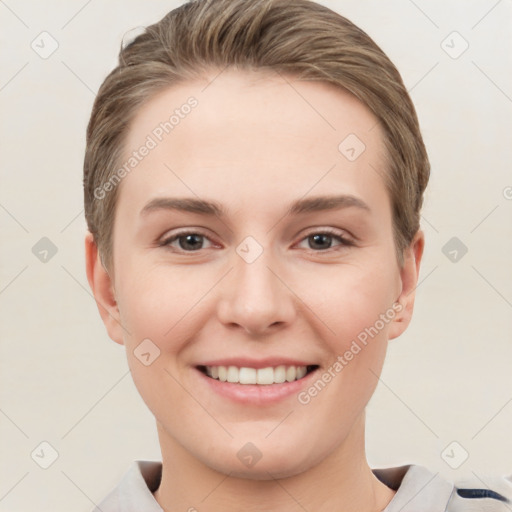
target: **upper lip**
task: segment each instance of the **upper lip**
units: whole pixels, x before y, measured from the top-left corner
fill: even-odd
[[[269,367],[286,366],[318,366],[318,365],[309,361],[302,361],[295,359],[280,357],[271,357],[260,359],[253,359],[244,357],[236,358],[226,358],[210,360],[199,363],[197,366],[229,366],[254,368],[256,369]]]

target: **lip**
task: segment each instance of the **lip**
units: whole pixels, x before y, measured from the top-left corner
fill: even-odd
[[[197,366],[193,368],[200,379],[201,383],[207,386],[210,391],[222,397],[239,404],[263,406],[275,404],[293,396],[297,396],[301,391],[311,385],[311,381],[316,378],[319,368],[317,364],[317,368],[298,380],[276,384],[262,385],[244,384],[224,382],[212,378],[203,373]],[[240,359],[237,359],[235,364],[232,360],[222,360],[224,362],[231,361],[231,363],[223,364],[217,361],[213,362],[208,362],[207,366],[245,366],[250,367],[256,363],[254,361],[242,363]],[[269,364],[268,360],[265,362],[260,361],[259,369],[269,366],[277,366],[280,364]],[[299,366],[308,366],[303,363],[292,363]],[[286,365],[291,363],[280,363]]]

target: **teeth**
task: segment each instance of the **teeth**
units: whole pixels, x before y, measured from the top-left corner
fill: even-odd
[[[256,384],[257,382],[257,370],[253,368],[242,367],[238,372],[238,382],[242,384]],[[237,370],[239,370],[237,368],[233,367]]]
[[[287,366],[282,365],[275,367],[268,367],[257,369],[248,367],[222,366],[206,366],[206,373],[210,377],[224,382],[246,384],[251,384],[268,385],[278,383],[291,382],[303,378],[307,372],[307,366]]]
[[[297,367],[291,366],[286,369],[286,380],[289,382],[291,382],[295,380],[296,378],[296,368]]]
[[[284,383],[286,380],[286,366],[282,365],[275,368],[273,378],[275,383]]]
[[[239,380],[239,372],[237,368],[233,366],[229,366],[227,369],[227,382],[234,383],[238,382]]]
[[[296,376],[297,380],[304,377],[305,376],[307,372],[307,368],[303,366],[299,366],[301,367],[297,367],[297,374]]]

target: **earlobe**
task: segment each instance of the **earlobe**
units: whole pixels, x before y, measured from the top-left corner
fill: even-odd
[[[110,338],[117,343],[124,344],[123,335],[118,306],[115,296],[113,282],[103,265],[93,235],[88,231],[85,238],[85,248],[86,270],[87,278],[98,308],[99,312]]]
[[[424,246],[424,233],[420,229],[404,252],[404,264],[400,271],[400,278],[402,286],[401,292],[395,303],[394,308],[398,313],[390,327],[389,334],[389,339],[393,339],[401,335],[407,328],[411,320],[414,307],[415,291],[418,284],[418,280],[421,262]]]

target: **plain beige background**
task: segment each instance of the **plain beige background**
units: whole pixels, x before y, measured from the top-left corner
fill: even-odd
[[[0,1],[1,73],[0,77],[1,155],[0,221],[2,246],[0,272],[0,461],[0,511],[89,511],[114,486],[134,459],[161,459],[154,421],[135,389],[128,370],[124,348],[108,339],[88,287],[84,269],[83,239],[85,232],[81,176],[86,125],[96,90],[108,72],[115,66],[120,43],[128,30],[155,22],[180,2],[131,0],[13,1]],[[451,480],[469,476],[485,481],[487,475],[512,474],[512,183],[510,134],[512,126],[512,59],[510,50],[511,0],[400,0],[372,1],[340,0],[323,2],[365,29],[396,63],[415,102],[432,163],[432,175],[422,219],[427,242],[413,322],[406,334],[391,343],[379,386],[367,409],[367,452],[371,467],[419,463]]]

